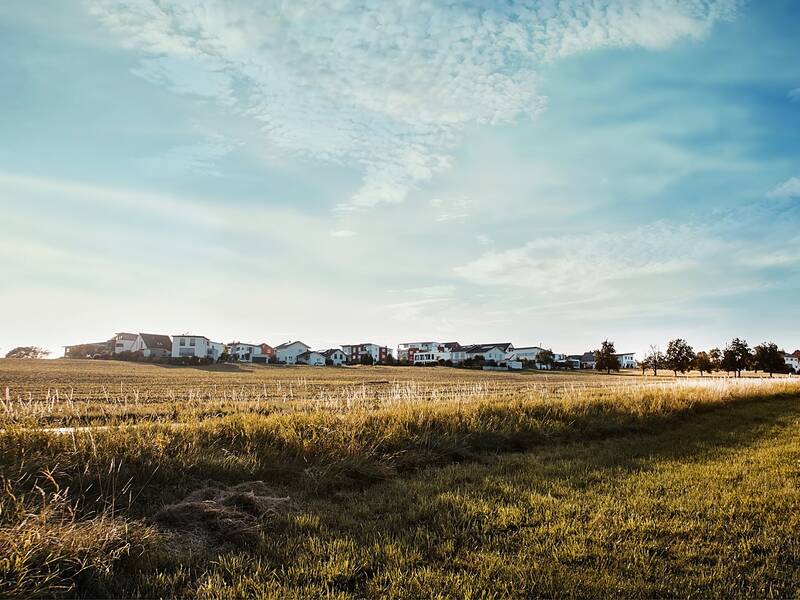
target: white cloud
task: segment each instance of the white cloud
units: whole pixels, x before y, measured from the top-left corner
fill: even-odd
[[[222,108],[258,123],[272,144],[283,152],[362,169],[362,187],[338,208],[345,210],[403,201],[408,193],[450,165],[449,154],[466,125],[507,122],[537,114],[545,107],[537,86],[542,64],[594,48],[635,46],[662,48],[683,37],[702,37],[716,20],[730,16],[739,0],[576,0],[569,2],[535,0],[491,5],[477,0],[448,3],[375,3],[368,0],[304,0],[260,6],[250,2],[156,0],[92,0],[91,10],[122,44],[144,54],[135,74],[180,93],[217,101]]]
[[[768,194],[769,197],[776,198],[791,198],[800,197],[800,177],[792,177],[778,186]]]
[[[456,273],[470,282],[485,285],[498,285],[535,290],[545,296],[551,294],[570,294],[574,299],[598,294],[615,295],[622,282],[687,270],[700,264],[703,256],[721,252],[725,245],[711,237],[701,228],[693,226],[675,226],[656,224],[619,234],[603,233],[542,238],[529,242],[522,247],[499,251],[488,251],[475,260],[455,269]]]

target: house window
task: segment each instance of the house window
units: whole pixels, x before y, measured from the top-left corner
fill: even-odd
[[[180,341],[180,346],[185,346],[186,344],[186,340],[183,338],[181,338]]]
[[[190,343],[189,345],[193,347],[193,346],[197,345],[195,344],[195,340],[193,337],[191,340],[190,338]]]

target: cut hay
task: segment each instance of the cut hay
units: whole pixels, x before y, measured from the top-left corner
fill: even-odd
[[[284,517],[288,511],[291,500],[287,497],[276,497],[268,486],[262,481],[242,483],[229,488],[207,487],[194,491],[180,502],[166,506],[154,516],[154,521],[164,528],[186,532],[218,544],[230,544],[239,545],[257,543],[262,528],[268,523]]]

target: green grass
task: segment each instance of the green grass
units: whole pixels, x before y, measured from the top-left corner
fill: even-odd
[[[430,469],[386,483],[325,498],[306,499],[294,515],[264,531],[259,546],[248,551],[230,550],[215,556],[215,560],[138,576],[135,585],[114,590],[148,595],[314,597],[580,597],[797,597],[800,583],[800,402],[776,400],[740,405],[698,416],[660,433],[554,446],[528,453],[486,457],[483,461]]]

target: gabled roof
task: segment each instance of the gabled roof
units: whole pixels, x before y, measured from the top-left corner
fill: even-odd
[[[171,350],[172,346],[172,341],[168,335],[139,333],[147,349],[158,349]]]
[[[327,358],[331,358],[332,357],[334,353],[338,352],[344,354],[344,353],[341,349],[337,348],[332,348],[320,352],[323,356]]]
[[[310,346],[300,341],[290,341],[285,343],[281,344],[274,348],[275,350],[284,349],[289,347],[295,344],[300,344],[306,348],[310,350]]]
[[[121,332],[115,335],[115,339],[119,340],[123,340],[134,341],[137,339],[137,334]]]
[[[488,352],[494,348],[498,348],[504,352],[508,352],[509,348],[513,347],[513,344],[509,343],[496,343],[494,344],[477,344],[466,347],[462,349],[468,354],[480,354]]]
[[[377,344],[371,343],[357,343],[355,344],[342,344],[341,347],[350,347],[369,346],[376,346],[381,347]]]
[[[208,341],[211,341],[205,336],[200,335],[182,334],[173,334],[172,338],[173,337],[194,338],[200,339],[204,339]]]
[[[592,350],[588,352],[584,352],[582,356],[581,357],[581,361],[587,362],[591,361],[592,362],[596,362],[595,354]]]
[[[514,349],[515,351],[526,350],[544,350],[544,348],[537,346],[533,346],[529,347],[515,347]]]
[[[321,353],[316,351],[310,350],[311,351],[307,351],[300,354],[296,357],[298,360],[310,358],[312,354],[317,354],[323,356],[325,356]]]

